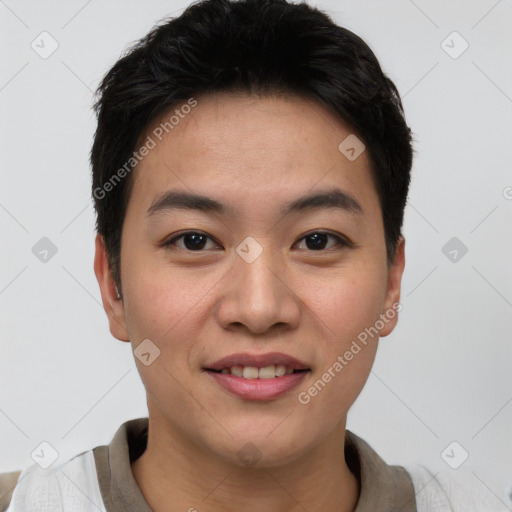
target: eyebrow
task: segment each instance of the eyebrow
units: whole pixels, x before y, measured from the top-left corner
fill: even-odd
[[[197,210],[205,212],[210,212],[226,216],[226,215],[235,216],[235,210],[230,206],[222,203],[214,199],[198,194],[174,190],[169,190],[164,193],[155,199],[147,211],[147,215],[151,216],[161,212],[165,212],[177,209]],[[333,208],[339,209],[348,213],[359,214],[363,214],[363,209],[359,202],[350,194],[337,188],[334,188],[308,194],[285,204],[281,209],[281,215],[299,212]]]

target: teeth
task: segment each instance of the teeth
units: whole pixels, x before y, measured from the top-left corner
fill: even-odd
[[[271,366],[260,368],[259,373],[259,378],[262,379],[270,379],[275,377],[275,369],[274,365],[271,365]]]
[[[232,374],[238,377],[242,377],[243,375],[243,367],[241,366],[235,366],[231,368],[231,374]]]
[[[280,377],[286,374],[286,367],[283,365],[277,365],[275,368],[275,375],[276,377]]]
[[[258,368],[254,367],[247,366],[243,368],[243,377],[247,379],[257,379],[258,377]]]
[[[221,373],[224,374],[231,374],[238,377],[242,377],[248,379],[271,379],[277,377],[283,377],[281,376],[292,374],[294,370],[292,367],[288,367],[278,364],[280,365],[272,365],[265,367],[259,368],[251,366],[245,366],[237,365],[230,368],[222,368]]]

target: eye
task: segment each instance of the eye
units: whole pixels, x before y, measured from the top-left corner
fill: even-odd
[[[207,239],[213,240],[211,237],[203,233],[195,231],[189,231],[181,234],[165,242],[164,242],[163,246],[171,248],[170,246],[176,246],[182,249],[192,251],[200,251],[206,247],[207,243]],[[176,242],[181,239],[183,239],[183,246],[176,244]]]
[[[163,246],[171,248],[174,246],[185,250],[199,252],[203,249],[207,248],[208,240],[213,241],[211,237],[203,233],[196,231],[189,231],[180,234],[163,243]],[[309,234],[301,238],[300,241],[305,240],[307,249],[314,251],[320,251],[333,248],[333,246],[327,247],[329,238],[335,241],[334,247],[350,247],[353,245],[349,240],[331,233],[318,231]],[[184,241],[181,245],[176,242],[180,240]],[[218,247],[214,244],[213,248]]]
[[[343,247],[349,247],[353,245],[346,239],[328,232],[321,232],[317,231],[309,234],[301,238],[300,240],[305,240],[307,248],[314,251],[318,251],[325,250],[326,248],[325,246],[329,237],[335,241],[334,247],[338,246]],[[326,249],[334,248],[332,246]]]

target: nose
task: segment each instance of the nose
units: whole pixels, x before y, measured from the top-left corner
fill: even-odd
[[[254,258],[244,256],[255,250],[252,246],[245,254],[242,247],[234,259],[234,266],[228,275],[220,297],[216,313],[219,324],[226,330],[244,329],[253,334],[267,334],[271,331],[278,330],[293,330],[298,326],[302,311],[301,302],[297,294],[294,290],[292,280],[284,262],[267,247],[260,243],[259,254]]]

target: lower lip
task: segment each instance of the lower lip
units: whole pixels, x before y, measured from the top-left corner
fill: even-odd
[[[270,379],[248,379],[235,376],[231,374],[225,374],[209,371],[206,372],[221,386],[233,394],[245,400],[268,400],[276,398],[296,387],[305,377],[309,372],[304,372],[294,373],[283,376]]]

